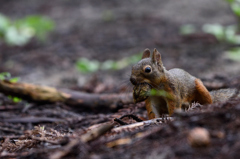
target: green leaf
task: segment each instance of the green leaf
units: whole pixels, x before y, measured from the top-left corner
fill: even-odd
[[[225,36],[225,29],[222,25],[218,24],[205,24],[204,26],[203,24],[202,30],[207,33],[212,34],[219,40],[224,40]]]
[[[36,15],[32,16],[27,16],[26,18],[16,21],[16,25],[21,28],[27,28],[33,30],[35,35],[41,40],[44,40],[46,36],[47,32],[52,31],[54,28],[54,22],[51,20],[49,18]]]
[[[6,31],[10,24],[10,20],[1,14],[0,15],[0,33],[2,34]]]
[[[165,97],[169,99],[173,99],[173,98],[170,93],[166,92],[165,90],[161,90],[151,89],[150,94],[152,96],[160,96]]]
[[[11,78],[9,81],[13,83],[14,83],[18,82],[20,78],[18,77],[13,77],[15,78]]]
[[[22,28],[18,29],[14,26],[9,27],[6,31],[5,38],[5,39],[8,44],[13,45],[18,45],[20,46],[26,44],[30,39],[33,35],[29,34],[30,33],[26,30],[29,28]]]
[[[40,128],[43,132],[45,130],[45,126],[41,126]]]
[[[24,18],[14,21],[9,20],[5,15],[0,14],[0,39],[2,39],[7,43],[10,45],[16,45],[20,46],[24,45],[29,42],[32,38],[36,36],[39,40],[45,40],[46,36],[48,32],[53,30],[54,28],[54,22],[48,18],[46,17],[36,15],[32,16],[28,16]]]
[[[231,8],[235,15],[238,15],[236,16],[240,17],[240,4],[236,2],[235,2],[231,4]]]
[[[108,60],[104,62],[103,62],[101,66],[101,69],[104,70],[114,69],[115,65],[116,67],[116,62],[112,60]]]
[[[0,80],[4,80],[4,79],[12,77],[10,76],[12,75],[8,72],[3,72],[1,73],[0,74]]]
[[[115,18],[113,12],[111,10],[108,10],[104,11],[102,15],[102,19],[106,22],[110,22],[114,20]]]
[[[239,47],[232,49],[226,52],[229,53],[227,54],[229,58],[235,61],[240,61],[240,47]]]
[[[129,59],[128,58],[124,58],[116,62],[116,68],[115,69],[117,70],[122,69],[126,67],[130,64],[129,61]]]
[[[22,101],[22,99],[17,97],[13,97],[13,102],[17,103]]]
[[[94,72],[98,70],[100,66],[100,63],[99,62],[94,60],[95,61],[89,61],[89,60],[85,58],[82,58],[78,60],[76,64],[77,69],[81,72],[84,73]]]
[[[116,61],[111,60],[107,60],[101,63],[95,60],[91,61],[85,58],[80,58],[76,63],[76,67],[79,71],[83,73],[87,73],[94,72],[100,69],[103,70],[117,70],[122,69],[130,65],[131,64],[138,62],[141,58],[142,54],[135,54],[135,55]]]
[[[240,35],[235,35],[234,40],[235,45],[236,44],[240,44]]]
[[[142,54],[143,53],[139,53],[134,55],[133,55],[128,58],[128,63],[130,64],[134,64],[141,60]]]
[[[13,97],[9,95],[8,98],[10,99],[15,103],[21,102],[22,100],[22,99],[17,97]]]
[[[233,25],[231,25],[226,27],[225,28],[225,38],[227,42],[232,43],[237,43],[238,41],[237,37],[236,39],[237,27]]]
[[[226,0],[227,2],[231,4],[232,3],[236,0]]]
[[[195,29],[194,25],[188,24],[184,25],[183,24],[180,28],[180,34],[184,35],[191,34],[196,32],[196,27]]]

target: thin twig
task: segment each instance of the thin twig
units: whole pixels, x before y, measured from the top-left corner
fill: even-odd
[[[125,117],[131,118],[138,122],[142,122],[143,120],[139,118],[135,115],[131,114],[127,114],[129,115],[124,115],[118,119],[123,119]]]
[[[129,124],[123,121],[119,118],[116,118],[113,120],[117,122],[121,125],[127,125]]]
[[[126,130],[140,128],[138,127],[149,125],[159,124],[163,123],[163,122],[162,118],[157,118],[153,119],[144,121],[131,124],[115,128],[112,129],[112,132],[120,132]],[[172,121],[174,119],[171,117],[166,117],[168,121]]]
[[[54,153],[50,156],[48,157],[51,159],[59,159],[65,156],[70,153],[73,149],[75,147],[80,144],[79,140],[75,139],[74,139],[70,141],[67,145],[63,147],[63,149]]]

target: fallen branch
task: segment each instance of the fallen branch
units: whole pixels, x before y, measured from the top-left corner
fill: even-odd
[[[133,103],[132,93],[122,94],[93,94],[81,92],[79,92],[71,90],[57,90],[56,88],[36,85],[24,83],[15,83],[5,80],[0,80],[0,92],[5,93],[3,94],[19,97],[28,101],[38,102],[45,103],[49,103],[62,102],[68,105],[73,106],[78,106],[92,108],[102,107],[106,107],[115,109],[118,105],[123,104],[129,104]]]

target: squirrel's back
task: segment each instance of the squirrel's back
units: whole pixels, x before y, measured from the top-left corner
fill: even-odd
[[[175,87],[179,87],[176,89],[179,89],[179,93],[180,93],[182,97],[185,96],[189,96],[194,93],[195,89],[195,79],[197,78],[191,75],[187,72],[183,70],[178,68],[173,68],[175,69],[171,69],[168,71],[173,79],[170,79],[175,81],[174,84],[175,82]]]
[[[195,77],[191,75],[187,72],[183,70],[178,68],[173,68],[175,69],[170,69],[168,72],[173,76],[183,83],[190,84],[194,84],[194,80],[196,79]]]

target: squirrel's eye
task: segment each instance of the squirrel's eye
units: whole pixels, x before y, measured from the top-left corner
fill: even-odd
[[[151,71],[151,67],[148,66],[144,68],[146,69],[144,70],[146,73],[150,73]]]

